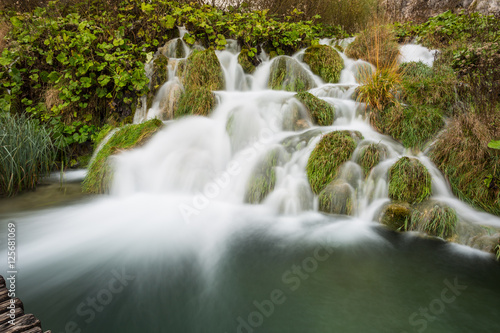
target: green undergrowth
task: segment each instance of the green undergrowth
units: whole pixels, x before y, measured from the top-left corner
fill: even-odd
[[[393,200],[407,202],[411,204],[421,202],[429,197],[432,191],[431,186],[431,176],[425,166],[421,164],[418,160],[414,158],[402,157],[389,169],[389,197]]]
[[[306,169],[309,182],[312,190],[315,194],[319,194],[326,186],[334,180],[337,175],[340,166],[345,162],[349,160],[356,147],[356,143],[349,131],[336,131],[324,135],[312,152],[309,158]]]
[[[185,67],[183,83],[186,90],[192,90],[200,88],[204,88],[211,91],[224,89],[225,85],[224,75],[219,61],[214,51],[215,50],[207,49],[208,50],[198,51],[196,50],[191,53],[187,60]]]
[[[441,110],[431,106],[409,106],[395,105],[383,111],[374,112],[370,118],[372,126],[382,133],[391,135],[395,139],[402,142],[405,147],[410,148],[422,148],[426,142],[433,138],[438,131],[443,127],[444,123],[443,116]]]
[[[34,189],[42,177],[47,176],[51,171],[57,158],[58,148],[52,138],[52,131],[37,121],[29,118],[23,115],[15,116],[6,115],[4,116],[0,115],[0,196],[11,196],[21,191]]]
[[[159,119],[153,119],[141,124],[133,125],[128,125],[118,130],[102,148],[88,168],[88,172],[83,182],[82,187],[85,192],[89,193],[100,194],[108,191],[112,180],[112,169],[108,161],[109,157],[114,154],[143,145],[147,140],[164,125]]]
[[[344,66],[342,57],[332,47],[325,45],[314,45],[307,48],[304,54],[304,62],[309,65],[313,73],[320,76],[326,83],[337,83],[340,79],[340,73]]]
[[[324,100],[322,100],[308,92],[301,92],[294,96],[296,97],[307,109],[314,123],[320,126],[330,126],[333,124],[335,116],[335,108]]]
[[[242,67],[243,71],[247,74],[253,74],[256,68],[256,65],[258,65],[258,61],[256,61],[256,57],[250,57],[248,54],[248,50],[244,49],[239,53],[238,58],[238,62]]]

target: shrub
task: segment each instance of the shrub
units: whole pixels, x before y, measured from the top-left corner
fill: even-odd
[[[98,194],[107,192],[111,184],[112,176],[112,169],[108,161],[109,157],[114,154],[143,145],[150,137],[162,127],[163,123],[159,119],[155,119],[136,125],[127,125],[117,131],[101,149],[88,168],[88,172],[82,184],[84,192]]]
[[[343,64],[343,60],[339,54],[332,47],[325,45],[314,45],[306,49],[304,56],[304,62],[308,64],[314,74],[318,75],[327,83],[337,83],[340,79],[340,73],[344,66]]]
[[[356,143],[352,137],[350,132],[346,131],[337,131],[326,134],[322,137],[320,141],[314,149],[309,158],[306,169],[309,182],[312,190],[315,194],[319,194],[326,186],[334,180],[341,165],[348,160],[349,160],[356,147]]]
[[[325,101],[320,99],[308,92],[301,92],[294,96],[307,108],[307,109],[314,123],[320,126],[330,126],[333,124],[335,116],[335,108]]]
[[[46,126],[42,125],[38,122],[23,115],[13,116],[6,114],[0,115],[0,196],[6,195],[11,196],[21,191],[25,190],[34,189],[41,178],[49,174],[54,164],[58,150],[51,137],[52,133]]]
[[[393,200],[402,201],[410,203],[418,203],[428,198],[431,194],[431,176],[426,168],[415,158],[402,157],[389,169],[389,197]]]
[[[362,59],[371,63],[379,68],[394,66],[400,54],[399,50],[399,46],[396,40],[394,32],[391,27],[384,25],[374,25],[357,35],[356,39],[345,48],[345,53],[349,58]]]

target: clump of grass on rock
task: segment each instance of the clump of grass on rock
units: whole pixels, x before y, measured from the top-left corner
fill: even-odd
[[[314,45],[306,49],[304,56],[304,62],[308,64],[314,74],[318,75],[327,83],[335,83],[339,82],[341,70],[344,68],[343,60],[339,54],[332,47],[325,45]]]
[[[455,231],[458,220],[455,210],[441,203],[434,201],[428,201],[417,205],[414,210],[411,216],[411,222],[409,230],[417,230],[422,231],[430,235],[440,237],[446,239],[450,239],[455,235]]]
[[[425,166],[421,162],[414,158],[402,157],[389,169],[389,197],[393,200],[407,202],[411,204],[421,202],[426,199],[431,195],[431,176]]]
[[[356,147],[356,143],[349,131],[336,131],[324,135],[311,154],[306,167],[308,179],[312,190],[315,194],[319,194],[326,186],[334,180],[338,172],[339,168],[342,164],[350,159]]]
[[[271,67],[271,73],[268,84],[269,87],[274,90],[281,90],[301,92],[306,91],[316,86],[312,77],[302,66],[297,60],[287,56],[281,56],[274,60]]]
[[[412,211],[410,204],[403,202],[391,202],[383,207],[378,219],[380,223],[386,226],[390,229],[396,231],[404,231],[409,223],[411,217]]]
[[[245,201],[249,203],[256,204],[261,203],[274,188],[276,183],[276,173],[275,169],[284,158],[284,151],[280,148],[276,148],[267,153],[263,160],[259,162],[256,168],[253,172],[247,185],[247,188],[245,196]]]
[[[347,183],[342,181],[334,181],[329,184],[320,192],[319,197],[319,210],[328,213],[335,214],[352,215],[354,211],[355,190]]]
[[[360,153],[359,151],[358,164],[364,169],[365,175],[369,174],[372,168],[379,164],[381,159],[385,159],[387,155],[387,151],[385,147],[381,145],[372,143],[364,147],[362,147]]]
[[[193,115],[208,116],[210,112],[214,107],[216,103],[215,97],[213,93],[209,90],[204,87],[185,91],[181,96],[178,107],[175,111],[175,118],[187,115]]]
[[[107,192],[111,183],[112,177],[112,171],[108,161],[108,157],[121,151],[131,149],[142,145],[156,132],[162,127],[163,123],[159,119],[154,119],[143,123],[135,125],[128,125],[118,130],[101,149],[89,167],[88,172],[83,182],[83,190],[88,193],[93,193],[98,194]]]
[[[328,126],[332,125],[335,117],[335,108],[325,101],[320,99],[308,92],[301,92],[294,96],[307,108],[314,123],[320,126]]]

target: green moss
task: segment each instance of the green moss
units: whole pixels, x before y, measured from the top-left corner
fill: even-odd
[[[248,182],[245,197],[245,201],[249,203],[256,204],[261,203],[266,198],[269,193],[273,191],[276,183],[276,176],[275,167],[278,166],[283,157],[283,153],[281,149],[277,148],[272,150],[266,155],[264,159],[259,162]]]
[[[97,135],[93,141],[94,143],[94,147],[93,145],[94,150],[97,149],[97,148],[99,145],[114,127],[108,124],[107,124],[102,127]]]
[[[382,158],[385,158],[387,152],[383,149],[377,144],[370,144],[370,145],[363,147],[360,152],[359,156],[358,163],[363,169],[366,175],[370,174],[371,169],[379,163],[382,155]]]
[[[158,90],[168,79],[168,64],[169,60],[165,55],[159,54],[153,62],[153,72],[151,85],[152,89],[152,94],[155,95]]]
[[[306,49],[304,56],[304,62],[308,64],[314,74],[318,75],[327,83],[337,83],[340,79],[340,73],[344,66],[342,57],[332,48],[326,45],[315,45]]]
[[[300,101],[300,102],[304,104],[308,111],[314,123],[320,126],[328,126],[332,125],[335,117],[335,110],[333,106],[308,92],[301,92],[294,96]]]
[[[354,189],[348,184],[343,182],[334,181],[328,185],[320,192],[319,197],[319,210],[328,213],[335,214],[352,215],[354,211],[353,205],[355,193]]]
[[[411,216],[411,224],[409,229],[423,231],[430,235],[440,237],[446,239],[452,238],[455,235],[456,231],[455,231],[458,219],[455,210],[443,204],[436,202],[429,203],[424,203],[417,205]]]
[[[428,198],[431,194],[431,176],[426,168],[415,158],[402,157],[389,169],[389,197],[393,200],[402,201],[410,203],[418,203]]]
[[[178,107],[175,111],[174,118],[176,118],[187,115],[193,115],[208,116],[211,111],[214,107],[216,102],[214,94],[209,90],[205,88],[201,87],[193,90],[188,90],[183,93],[180,98]]]
[[[210,49],[200,51],[193,51],[188,58],[185,67],[185,76],[183,84],[186,90],[194,90],[200,88],[204,88],[211,91],[224,89],[225,83],[223,71],[218,59],[214,51]]]
[[[296,91],[299,92],[306,91],[316,86],[312,78],[306,70],[293,58],[285,56],[281,56],[274,61],[271,67],[271,73],[268,85],[271,89],[276,90]]]
[[[256,68],[250,56],[248,56],[248,50],[244,49],[243,49],[238,56],[238,62],[242,67],[244,72],[248,74],[253,74]]]
[[[356,59],[362,59],[371,63],[379,68],[384,67],[389,67],[395,63],[400,53],[398,44],[394,33],[390,27],[386,26],[376,26],[365,30],[356,36],[356,39],[345,48],[345,53],[348,57]]]
[[[392,202],[383,208],[381,213],[379,216],[379,222],[392,230],[397,231],[405,231],[410,220],[412,211],[410,205],[404,202]]]
[[[105,193],[109,188],[112,177],[112,170],[108,162],[108,157],[123,150],[131,149],[142,145],[157,131],[162,127],[163,123],[159,119],[154,119],[144,123],[135,125],[128,125],[118,130],[102,148],[98,153],[96,157],[88,168],[88,172],[82,184],[83,190],[88,193]]]
[[[390,135],[395,139],[403,143],[406,148],[422,148],[444,125],[443,116],[441,110],[431,106],[426,105],[420,106],[410,106],[394,105],[382,111],[378,110],[373,110],[370,120],[373,127],[382,133]]]
[[[324,135],[321,140],[310,155],[306,168],[309,182],[312,190],[315,194],[319,194],[326,186],[334,180],[341,164],[349,160],[356,147],[356,143],[348,131],[336,131]]]

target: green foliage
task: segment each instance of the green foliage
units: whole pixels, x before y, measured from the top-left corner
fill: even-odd
[[[436,203],[431,205],[430,207],[425,207],[426,205],[422,204],[414,210],[411,216],[411,223],[408,230],[418,230],[426,232],[427,234],[447,239],[452,238],[456,232],[456,226],[458,219],[455,210],[443,204]]]
[[[326,83],[337,83],[340,79],[340,73],[344,66],[341,56],[332,47],[325,45],[314,45],[306,49],[304,56],[304,62],[310,66],[313,73],[320,76]]]
[[[187,115],[193,115],[208,116],[211,111],[214,107],[216,102],[213,93],[209,90],[203,87],[199,88],[185,91],[181,96],[178,107],[175,111],[175,118],[181,117]]]
[[[356,147],[356,143],[348,131],[336,131],[324,135],[311,154],[306,167],[308,179],[312,190],[315,194],[319,194],[326,186],[334,180],[341,164],[349,160]]]
[[[27,189],[34,189],[41,178],[49,174],[54,164],[58,150],[51,137],[52,133],[46,126],[40,125],[38,121],[29,118],[23,115],[13,116],[7,114],[0,117],[0,196],[10,196]]]
[[[88,172],[82,184],[84,192],[98,194],[107,192],[111,184],[112,176],[112,169],[108,161],[108,157],[121,151],[134,148],[142,145],[156,132],[164,125],[159,119],[155,119],[136,125],[127,125],[117,131],[98,153],[96,157],[88,168]]]
[[[366,176],[368,176],[370,172],[373,167],[379,164],[381,157],[381,153],[383,158],[385,158],[386,152],[383,148],[377,144],[370,144],[369,146],[363,147],[359,154],[358,164],[362,167],[364,171]]]
[[[493,140],[489,142],[488,145],[489,148],[500,150],[500,140]]]
[[[252,51],[248,51],[245,49],[239,53],[238,58],[238,62],[242,67],[244,72],[248,74],[252,74],[255,71],[256,67],[253,61],[257,58],[255,57],[251,57],[248,53],[254,54],[254,52]]]
[[[402,157],[389,169],[389,197],[393,200],[402,201],[410,203],[420,203],[431,195],[431,177],[428,171],[417,159],[405,157]]]
[[[308,111],[314,123],[320,126],[332,126],[335,116],[335,111],[334,107],[325,101],[320,99],[308,92],[301,92],[294,96],[300,101],[300,102],[304,104]]]
[[[421,148],[443,127],[444,123],[443,117],[440,110],[431,106],[403,106],[399,104],[382,111],[373,112],[370,119],[373,126],[382,133],[390,135],[397,140],[402,142],[405,147],[410,148]]]

